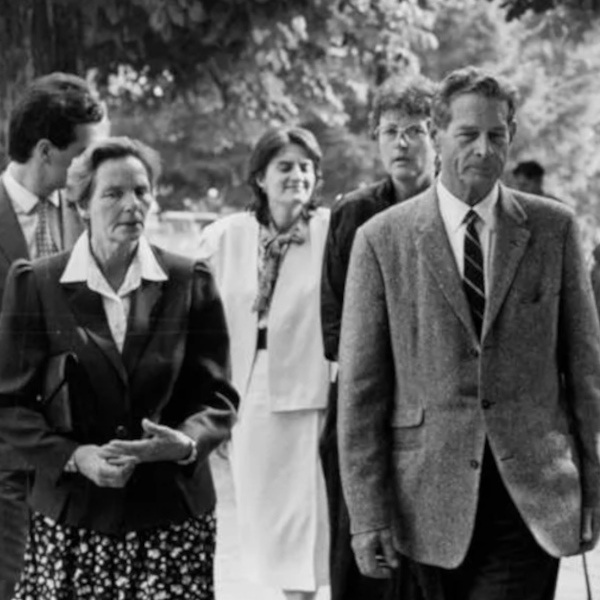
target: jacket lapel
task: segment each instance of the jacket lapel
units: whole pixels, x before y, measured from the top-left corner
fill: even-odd
[[[21,258],[29,258],[29,253],[25,239],[20,225],[7,192],[1,179],[0,180],[0,252],[10,264],[15,260]]]
[[[105,314],[101,296],[88,288],[86,282],[63,284],[68,296],[69,304],[81,326],[102,352],[113,365],[124,383],[127,384],[128,378],[124,363],[112,337]]]
[[[463,324],[476,341],[477,339],[468,304],[462,286],[461,278],[439,209],[435,188],[431,187],[421,200],[417,226],[417,246],[420,253],[445,297]]]
[[[130,375],[134,372],[142,354],[148,343],[154,329],[154,324],[162,292],[163,286],[161,282],[143,281],[141,286],[133,294],[128,320],[127,331],[122,357],[127,371]]]
[[[490,329],[501,307],[525,252],[530,235],[530,231],[525,225],[527,218],[523,209],[511,192],[501,185],[497,216],[497,232],[492,265],[492,279],[490,292],[488,297],[482,332],[482,340]]]

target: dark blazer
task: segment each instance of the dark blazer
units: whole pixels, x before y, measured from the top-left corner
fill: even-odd
[[[20,225],[1,177],[0,178],[0,312],[2,308],[2,300],[7,276],[11,265],[16,259],[29,259],[29,251]],[[62,250],[67,250],[71,248],[83,230],[83,225],[75,209],[61,198],[60,217],[62,240]],[[10,446],[0,439],[0,469],[19,469],[28,468],[26,462]]]
[[[374,217],[357,232],[349,269],[340,348],[339,434],[342,478],[354,533],[394,526],[402,553],[419,562],[453,569],[463,561],[472,536],[479,494],[482,459],[487,440],[504,484],[517,509],[540,546],[555,557],[579,552],[582,507],[600,508],[600,328],[573,210],[557,202],[523,194],[501,185],[491,286],[480,341],[475,331],[454,258],[440,213],[434,186],[419,196]]]
[[[122,356],[118,351],[111,337],[100,296],[81,283],[60,284],[59,280],[71,253],[63,253],[33,262],[17,261],[10,271],[0,323],[0,435],[37,469],[30,501],[32,508],[62,523],[109,533],[179,521],[213,507],[215,495],[208,459],[209,453],[230,434],[238,399],[227,378],[229,343],[222,305],[207,266],[154,248],[155,255],[168,277],[168,282],[143,282],[133,298]],[[79,444],[103,444],[114,438],[137,439],[142,435],[141,421],[144,417],[182,430],[198,442],[198,461],[191,465],[164,462],[140,464],[124,489],[100,488],[80,474],[64,473],[65,464]],[[36,407],[44,363],[47,357],[67,351],[76,353],[80,368],[72,383],[71,398],[75,424],[72,435],[56,435]]]
[[[396,202],[396,194],[391,178],[387,178],[344,195],[336,201],[331,210],[330,224],[324,254],[321,283],[321,318],[325,355],[328,360],[337,361],[344,292],[351,249],[357,229],[374,215],[391,206]]]

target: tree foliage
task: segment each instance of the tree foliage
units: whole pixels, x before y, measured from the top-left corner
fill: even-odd
[[[597,0],[500,0],[501,6],[506,12],[506,16],[508,20],[519,19],[530,13],[541,14],[553,11],[560,11],[563,15],[568,13],[571,17],[575,16],[582,17],[598,14],[600,11],[600,2]]]

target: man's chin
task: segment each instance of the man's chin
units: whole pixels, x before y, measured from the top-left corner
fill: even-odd
[[[392,178],[399,181],[403,181],[408,179],[412,179],[416,176],[416,172],[412,165],[408,163],[400,163],[396,162],[391,165],[390,174]]]

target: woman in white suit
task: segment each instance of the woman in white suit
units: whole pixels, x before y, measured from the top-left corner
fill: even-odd
[[[233,382],[243,398],[238,423],[233,430],[231,460],[239,522],[242,561],[246,575],[251,581],[281,589],[288,600],[312,600],[320,587],[328,582],[328,535],[325,491],[317,447],[326,405],[328,371],[321,340],[319,297],[321,267],[330,211],[316,206],[313,195],[320,176],[321,149],[309,130],[288,127],[269,130],[258,142],[250,158],[249,182],[255,197],[249,211],[223,218],[204,229],[200,253],[211,265],[224,303],[231,341]]]

